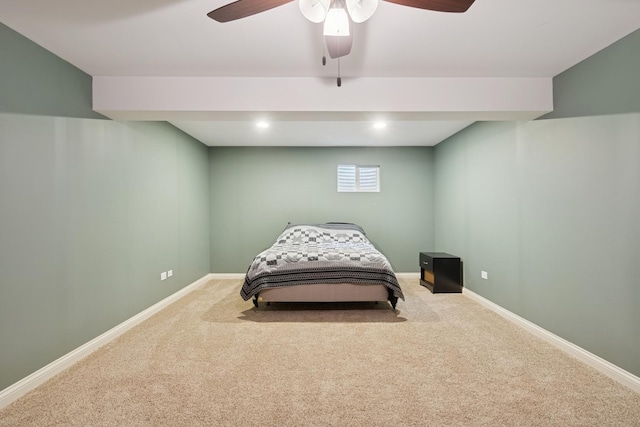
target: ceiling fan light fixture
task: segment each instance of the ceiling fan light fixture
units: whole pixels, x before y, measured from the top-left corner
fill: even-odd
[[[324,21],[330,6],[330,0],[299,0],[299,7],[301,12],[305,18],[314,23],[320,23]]]
[[[360,23],[364,22],[370,18],[376,10],[379,2],[379,0],[346,0],[346,6],[350,16],[354,23]]]
[[[342,1],[338,0],[334,0],[325,18],[323,34],[326,36],[350,36],[349,21],[349,17]]]

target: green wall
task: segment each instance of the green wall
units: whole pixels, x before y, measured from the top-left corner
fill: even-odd
[[[92,80],[90,76],[1,23],[0,24],[0,113],[17,113],[56,116],[91,118],[105,118],[92,110]]]
[[[640,295],[638,259],[640,248],[640,114],[632,114],[514,123],[481,123],[435,147],[435,244],[438,248],[460,255],[464,262],[466,287],[530,321],[635,374],[640,376]],[[488,271],[489,280],[480,279],[481,270]]]
[[[638,30],[555,77],[553,81],[554,93],[554,111],[548,114],[543,118],[557,118],[640,112],[640,85],[637,80],[640,75],[640,30]]]
[[[166,123],[121,123],[95,118],[100,116],[91,111],[91,78],[0,24],[0,273],[0,391],[187,285],[209,273],[209,204],[207,147]],[[159,273],[173,268],[174,277],[161,282]]]
[[[431,147],[367,148],[221,148],[209,148],[211,217],[211,267],[213,273],[244,273],[257,253],[271,245],[288,222],[319,222],[336,221],[353,222],[362,225],[370,239],[388,258],[396,272],[418,271],[418,252],[433,249],[433,164]],[[342,163],[351,164],[375,164],[381,166],[381,193],[337,193],[337,165]]]
[[[205,275],[209,273],[208,170],[206,147],[186,137],[171,126],[152,123],[119,123],[111,121],[0,114],[0,271],[0,343],[0,389],[6,387]],[[161,282],[159,273],[173,268],[174,277]]]
[[[434,155],[435,171],[435,247],[460,255],[464,261],[466,287],[488,299],[636,375],[640,375],[640,295],[638,259],[640,255],[640,119],[640,86],[636,83],[640,70],[640,32],[636,32],[554,78],[554,99],[556,111],[547,116],[560,118],[522,123],[477,123],[436,146]],[[489,280],[480,279],[481,270],[488,271]]]

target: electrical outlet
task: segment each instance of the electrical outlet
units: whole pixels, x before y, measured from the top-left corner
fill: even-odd
[[[488,273],[485,271],[481,271],[481,278],[487,280],[488,280]]]
[[[167,272],[162,272],[160,277],[161,279],[161,281],[163,281],[167,279]]]
[[[173,270],[169,270],[167,274],[167,277],[172,277],[173,275]]]

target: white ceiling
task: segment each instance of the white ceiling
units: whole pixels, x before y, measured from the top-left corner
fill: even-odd
[[[232,78],[242,78],[239,89],[205,94],[217,102],[214,109],[196,94],[176,106],[154,106],[150,100],[144,108],[132,107],[131,92],[121,94],[115,108],[96,109],[113,118],[166,120],[209,145],[433,145],[477,120],[533,119],[552,108],[521,106],[510,109],[496,106],[473,108],[454,91],[433,104],[416,104],[409,91],[404,93],[406,108],[397,100],[392,104],[362,95],[377,90],[382,80],[390,93],[396,85],[418,82],[415,97],[428,98],[432,87],[444,77],[483,86],[486,79],[549,79],[640,27],[640,0],[479,0],[464,14],[439,13],[405,7],[382,1],[373,17],[364,24],[352,24],[354,39],[352,53],[339,62],[344,86],[336,88],[337,61],[330,60],[325,68],[321,65],[322,49],[321,25],[308,22],[299,11],[297,1],[238,21],[221,24],[208,18],[206,13],[231,1],[227,0],[0,0],[0,21],[98,79],[105,77],[138,78],[205,78],[214,87],[221,88]],[[161,82],[166,99],[179,98],[182,86],[166,79]],[[375,133],[369,124],[375,117],[388,121],[387,128]],[[269,129],[256,129],[253,121],[260,116],[274,121]],[[256,83],[267,86],[273,84],[272,90],[245,92],[242,87],[253,88]],[[94,92],[94,106],[104,97]],[[286,85],[304,79],[305,85]]]

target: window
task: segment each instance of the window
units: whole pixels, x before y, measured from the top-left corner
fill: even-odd
[[[379,179],[380,177],[380,166],[346,165],[338,165],[337,172],[338,192],[380,192],[380,186]]]

